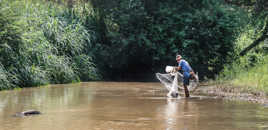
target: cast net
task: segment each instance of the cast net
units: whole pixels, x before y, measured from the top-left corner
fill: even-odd
[[[172,97],[174,97],[174,94],[177,95],[179,90],[183,90],[183,75],[179,72],[174,71],[174,69],[167,69],[168,68],[170,68],[170,66],[167,66],[166,68],[166,74],[156,73],[156,76],[159,81],[166,87],[169,92],[167,96]],[[196,76],[197,80],[190,80],[190,83],[188,87],[188,90],[191,92],[195,91],[198,86],[199,83],[198,78],[198,74],[196,74]],[[176,95],[175,97],[177,97]]]

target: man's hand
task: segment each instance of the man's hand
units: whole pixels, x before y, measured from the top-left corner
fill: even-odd
[[[190,71],[190,75],[195,76],[195,73],[192,71]]]
[[[177,67],[173,67],[172,71],[170,72],[172,73],[176,73],[177,71]]]
[[[177,71],[181,70],[181,66],[179,66],[177,67],[176,68]]]

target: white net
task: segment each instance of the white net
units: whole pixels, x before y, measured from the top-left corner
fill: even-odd
[[[181,86],[183,86],[183,75],[179,72],[169,71],[167,71],[172,73],[169,73],[164,74],[158,73],[156,73],[156,76],[157,78],[167,89],[169,91],[167,95],[169,97],[178,97],[178,91],[185,89]],[[190,92],[193,91],[195,91],[197,87],[199,82],[198,79],[198,74],[196,74],[196,79],[198,80],[190,80],[190,85],[189,83],[188,89]],[[165,68],[169,67],[170,69],[170,66],[168,66]]]

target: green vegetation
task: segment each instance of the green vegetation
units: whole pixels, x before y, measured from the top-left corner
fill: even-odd
[[[183,57],[189,61],[194,69],[199,71],[200,76],[212,78],[223,69],[223,65],[230,62],[229,58],[233,56],[235,46],[234,42],[237,30],[245,25],[247,21],[247,14],[235,6],[226,5],[223,1],[213,0],[199,0],[177,1],[173,0],[161,1],[148,1],[144,2],[140,0],[131,1],[117,0],[111,3],[96,3],[94,8],[98,9],[100,13],[103,25],[98,28],[102,36],[99,38],[98,51],[95,55],[98,60],[96,64],[102,69],[104,78],[121,79],[124,77],[133,76],[129,78],[143,78],[139,74],[150,74],[150,80],[153,76],[154,72],[161,72],[166,65],[177,65],[174,56],[179,52]]]
[[[86,81],[93,80],[97,80],[100,78],[88,50],[94,40],[90,30],[88,30],[79,22],[80,18],[75,16],[69,9],[65,9],[64,7],[59,5],[53,7],[53,3],[44,3],[41,1],[18,0],[13,2],[7,1],[1,1],[0,22],[0,29],[1,27],[0,36],[1,40],[0,42],[1,48],[0,52],[1,74],[1,85],[0,89],[12,88],[14,86],[24,87],[45,85],[51,83],[64,83],[77,82],[81,80]]]
[[[268,29],[267,16],[265,10],[266,0],[189,0],[185,1],[171,0],[132,0],[128,1],[124,0],[75,0],[65,0],[61,1],[51,0],[0,0],[0,90],[18,87],[26,87],[60,83],[69,83],[82,81],[103,80],[129,80],[141,81],[152,80],[155,72],[163,72],[166,65],[176,65],[175,56],[178,52],[190,62],[195,71],[199,71],[201,79],[218,77],[219,81],[231,82],[236,86],[254,86],[261,90],[267,90],[265,81],[267,76],[263,73],[267,72],[267,50],[263,47]]]
[[[243,91],[250,92],[264,92],[268,95],[268,77],[267,72],[268,74],[268,67],[267,69],[268,63],[268,56],[262,56],[261,54],[257,55],[257,54],[253,56],[256,56],[263,57],[263,59],[265,59],[255,63],[254,66],[247,66],[249,65],[248,61],[251,60],[250,57],[244,57],[235,62],[230,65],[227,65],[226,67],[220,75],[218,79],[219,84],[224,84],[226,83],[233,86],[234,87],[240,87]]]
[[[268,56],[267,47],[268,19],[267,21],[268,15],[267,8],[268,2],[264,0],[242,0],[244,1],[231,0],[231,4],[238,4],[239,6],[246,7],[251,20],[241,31],[237,37],[236,43],[236,54],[237,58],[235,58],[232,64],[226,64],[224,69],[218,77],[218,81],[230,84],[233,87],[238,87],[247,92],[254,93],[264,92],[268,95],[268,86],[267,82],[268,78],[267,76]]]
[[[225,69],[221,72],[218,78],[218,82],[219,80],[221,84],[223,82],[230,84],[235,87],[239,87],[248,92],[256,92],[256,91],[260,92],[262,91],[268,94],[268,77],[267,72],[268,72],[267,68],[268,64],[267,41],[263,40],[260,44],[246,54],[246,55],[236,58],[232,64],[229,64],[225,65]],[[267,18],[261,16],[261,17],[254,19],[254,21],[246,26],[237,38],[236,42],[237,48],[236,47],[237,54],[243,50],[245,48],[255,41],[260,37],[262,37],[263,33],[262,33],[267,25]]]
[[[249,90],[251,89],[255,90],[264,91],[268,94],[268,77],[267,72],[268,74],[268,67],[267,69],[268,63],[267,59],[266,61],[265,59],[265,63],[259,64],[252,68],[247,71],[246,71],[239,73],[238,72],[237,78],[234,79],[233,82],[234,85],[247,87]],[[266,58],[268,58],[267,56]],[[253,88],[250,88],[251,87]]]

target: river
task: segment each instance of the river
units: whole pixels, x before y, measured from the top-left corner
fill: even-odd
[[[191,98],[169,99],[165,96],[167,92],[163,86],[159,83],[125,82],[84,82],[79,84],[51,85],[43,87],[31,88],[25,88],[20,90],[4,91],[0,92],[0,130],[268,130],[268,108],[258,104],[243,102],[222,100],[217,98],[197,95],[191,95]],[[41,111],[42,115],[38,115],[23,117],[14,117],[14,113],[32,109]]]

